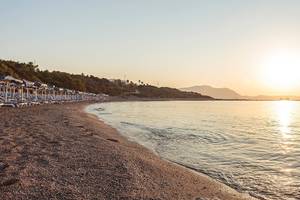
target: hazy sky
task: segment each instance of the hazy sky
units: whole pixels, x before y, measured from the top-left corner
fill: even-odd
[[[140,79],[148,83],[162,86],[181,87],[204,84],[208,84],[218,87],[229,87],[243,94],[291,94],[300,95],[300,84],[295,84],[285,89],[273,86],[264,81],[269,72],[264,69],[266,65],[276,62],[276,57],[280,57],[283,50],[289,55],[293,55],[292,62],[299,59],[300,35],[300,0],[293,0],[194,0],[116,0],[98,1],[83,0],[79,1],[71,0],[53,0],[49,1],[37,0],[0,0],[0,58],[27,62],[34,61],[45,69],[65,71],[75,73],[93,74],[100,77],[129,79],[135,81]],[[283,75],[295,74],[300,66],[294,64],[289,73]],[[273,60],[267,61],[273,56]]]

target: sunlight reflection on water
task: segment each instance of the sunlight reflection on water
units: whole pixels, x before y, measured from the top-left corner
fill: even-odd
[[[277,101],[275,102],[274,103],[274,111],[276,112],[278,119],[279,125],[279,129],[285,139],[291,137],[291,126],[290,128],[292,117],[292,113],[296,105],[295,106],[295,102],[291,101]]]

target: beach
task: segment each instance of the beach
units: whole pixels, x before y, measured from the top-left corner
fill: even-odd
[[[15,109],[5,108],[0,108],[0,199],[122,199],[194,199],[201,200],[216,199],[232,200],[255,199],[247,195],[242,194],[206,176],[165,160],[139,144],[129,141],[115,130],[95,117],[84,112],[87,103],[70,103],[61,105],[46,105]]]

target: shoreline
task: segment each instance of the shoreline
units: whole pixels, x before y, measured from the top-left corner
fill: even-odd
[[[267,102],[286,101],[293,101],[297,102],[300,101],[300,99],[205,99],[185,98],[151,98],[131,97],[122,97],[116,96],[118,97],[110,97],[106,100],[100,103],[111,102],[141,102],[146,101],[144,102],[151,101],[149,102],[154,101],[152,102],[159,101],[189,101],[208,102],[232,102],[236,102],[234,101],[241,102]]]
[[[200,173],[162,159],[144,147],[128,140],[116,130],[94,116],[85,112],[84,108],[92,103],[72,103],[61,105],[45,105],[33,107],[13,109],[5,108],[0,108],[0,199],[103,199],[215,199],[233,200],[238,199],[256,199],[246,194],[242,194],[227,186]]]

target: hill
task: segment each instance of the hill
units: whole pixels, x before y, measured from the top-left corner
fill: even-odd
[[[243,99],[244,97],[239,94],[233,90],[232,90],[228,88],[215,88],[207,85],[203,85],[201,86],[196,86],[184,88],[182,88],[179,90],[190,92],[195,92],[210,96],[217,99]]]
[[[72,74],[64,72],[56,71],[40,70],[38,65],[33,64],[32,62],[26,63],[15,62],[15,61],[0,60],[0,75],[9,75],[15,78],[20,79],[24,79],[30,81],[36,82],[36,81],[59,87],[75,90],[86,92],[97,93],[104,93],[113,96],[132,96],[152,98],[182,98],[205,99],[212,99],[211,97],[202,95],[194,92],[184,92],[177,89],[165,87],[157,87],[142,83],[143,82],[139,81],[140,85],[131,81],[127,80],[126,81],[117,79],[115,80],[110,80],[105,78],[101,78],[90,75],[78,74]]]

